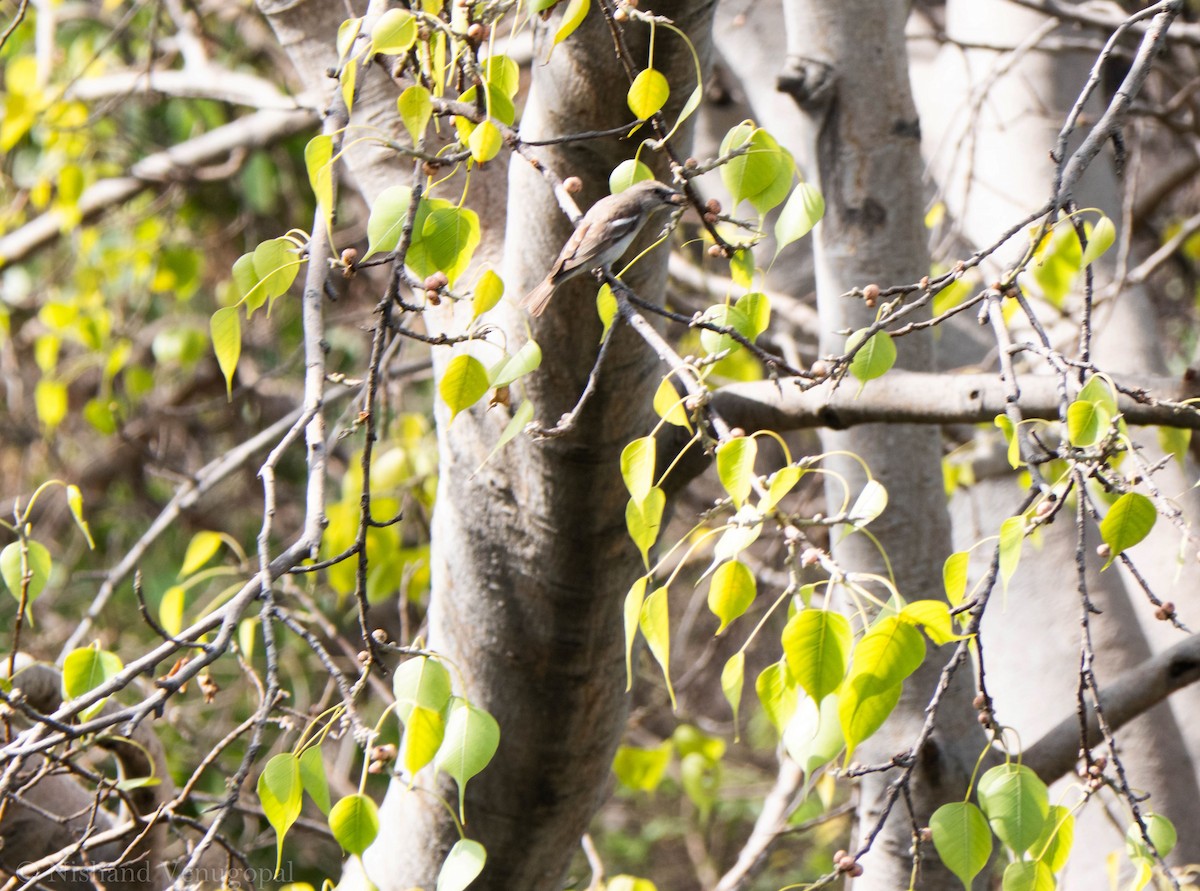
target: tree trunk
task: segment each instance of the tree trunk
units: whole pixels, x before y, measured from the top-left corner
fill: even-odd
[[[910,91],[904,36],[906,5],[876,0],[851,0],[837,3],[791,0],[785,3],[789,39],[788,78],[784,83],[810,115],[810,144],[820,188],[826,200],[826,215],[815,231],[818,306],[822,322],[822,354],[844,353],[846,331],[871,323],[875,314],[858,299],[841,296],[853,288],[916,282],[929,272],[922,204],[919,124]],[[889,508],[869,527],[890,561],[899,591],[910,600],[937,596],[950,539],[940,463],[941,445],[939,429],[906,425],[868,425],[845,432],[825,432],[821,442],[827,453],[842,449],[861,457],[889,494]],[[936,806],[962,798],[973,764],[986,743],[972,716],[969,672],[960,670],[938,716],[938,728],[920,757],[911,788],[917,825],[925,825]],[[884,762],[913,743],[925,719],[924,711],[947,654],[931,649],[924,665],[906,682],[904,695],[887,723],[855,756],[866,763]],[[908,886],[912,864],[912,822],[899,802],[863,864],[865,872],[854,887],[889,889]],[[889,572],[874,542],[858,533],[836,544],[835,559],[846,572]],[[874,828],[891,774],[873,773],[862,779],[859,824],[862,834]],[[900,366],[921,371],[932,367],[932,339],[919,335],[898,340]],[[921,887],[932,891],[962,886],[938,864],[931,846],[923,846]],[[852,498],[865,480],[856,460],[835,458],[825,464],[850,482]],[[844,488],[833,476],[826,490],[831,505],[842,504]]]

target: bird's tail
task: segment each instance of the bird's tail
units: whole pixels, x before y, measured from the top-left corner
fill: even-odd
[[[547,276],[541,283],[521,299],[518,304],[521,308],[526,310],[531,316],[538,317],[544,312],[555,290],[555,285],[551,276]]]

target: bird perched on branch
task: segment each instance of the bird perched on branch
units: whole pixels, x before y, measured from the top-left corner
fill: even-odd
[[[639,231],[654,212],[665,207],[681,206],[687,201],[683,194],[656,180],[643,180],[620,193],[603,198],[590,208],[566,243],[545,279],[518,303],[535,317],[543,313],[558,285],[574,276],[614,262],[624,254]]]

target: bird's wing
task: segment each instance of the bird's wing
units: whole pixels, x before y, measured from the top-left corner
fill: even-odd
[[[596,225],[585,218],[577,228],[565,246],[552,272],[555,281],[559,281],[582,268],[589,269],[606,261],[602,258],[596,259],[606,247],[621,241],[637,229],[639,222],[639,215],[635,213],[628,216],[612,220],[608,226],[602,224]]]

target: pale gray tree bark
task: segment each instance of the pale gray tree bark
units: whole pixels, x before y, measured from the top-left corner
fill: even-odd
[[[947,5],[946,36],[967,46],[945,45],[933,69],[920,79],[928,88],[920,94],[933,167],[951,216],[970,245],[983,245],[1051,197],[1054,167],[1048,153],[1094,62],[1095,53],[1048,50],[1034,43],[1039,32],[1047,39],[1067,31],[1050,32],[1043,16],[997,0],[952,0]],[[1031,744],[1073,710],[1078,682],[1081,607],[1074,568],[1075,528],[1066,515],[1047,531],[1041,548],[1027,545],[1004,602],[985,618],[982,641],[998,719],[1016,730],[1025,746]],[[1200,800],[1195,777],[1196,735],[1183,733],[1175,715],[1196,715],[1200,691],[1193,685],[1143,715],[1116,735],[1133,786],[1152,795],[1142,807],[1167,814],[1179,827],[1200,825]],[[1150,656],[1152,648],[1142,628],[1152,624],[1158,650],[1180,641],[1182,634],[1152,617],[1153,608],[1117,567],[1103,573],[1094,549],[1100,538],[1093,529],[1088,535],[1088,588],[1103,614],[1091,619],[1101,686]],[[1155,373],[1164,370],[1153,308],[1143,287],[1127,286],[1097,311],[1095,359],[1101,367],[1124,373]],[[1095,805],[1081,812],[1073,856],[1061,888],[1095,888],[1107,883],[1105,856],[1124,847],[1120,832],[1133,821],[1128,809],[1113,803],[1119,828]],[[1195,577],[1194,556],[1188,553],[1180,563],[1180,532],[1161,518],[1150,538],[1129,553],[1161,599],[1187,603]],[[1008,473],[959,492],[954,501],[955,547],[966,548],[995,531],[1021,498],[1015,479]],[[1119,188],[1107,150],[1094,161],[1074,195],[1079,207],[1100,207],[1123,227]],[[1173,462],[1155,477],[1165,493],[1194,507],[1184,475]],[[1200,860],[1200,835],[1183,831],[1171,862],[1186,863]],[[1018,260],[1028,241],[1020,235],[984,273],[991,279]],[[1154,430],[1135,429],[1134,436],[1148,447],[1148,462],[1160,456]],[[1097,267],[1098,290],[1113,278],[1115,249]],[[1069,776],[1051,793],[1071,805],[1077,796]],[[987,98],[971,109],[965,98],[985,88]],[[1105,105],[1094,100],[1089,107],[1093,122]],[[946,83],[962,85],[955,97],[946,96]],[[1015,55],[1001,49],[1026,45]]]
[[[929,272],[923,213],[919,124],[909,85],[904,33],[907,10],[903,4],[870,0],[836,3],[790,0],[784,3],[788,38],[788,67],[783,84],[808,114],[806,148],[816,165],[811,173],[826,199],[826,216],[814,231],[818,307],[822,322],[822,354],[844,353],[846,331],[864,327],[874,320],[874,310],[844,293],[874,283],[884,286],[918,281]],[[853,535],[837,543],[833,555],[844,571],[889,574],[889,560],[899,591],[911,600],[933,596],[941,589],[941,565],[950,550],[950,530],[942,483],[940,431],[931,427],[866,425],[849,431],[822,433],[822,446],[827,453],[842,450],[860,456],[889,493],[888,509],[870,526],[879,546],[865,535]],[[974,763],[987,743],[974,719],[969,673],[961,670],[943,700],[937,729],[920,755],[910,788],[915,813],[910,817],[898,801],[863,864],[865,871],[854,887],[889,889],[908,886],[912,869],[913,821],[924,826],[935,807],[961,797]],[[857,761],[883,763],[915,742],[944,660],[933,652],[907,684],[900,703],[881,731],[856,753]],[[878,772],[862,778],[858,827],[860,840],[876,828],[892,777]],[[913,371],[933,368],[932,339],[920,335],[899,340],[899,366]],[[958,885],[926,845],[920,888],[949,889]],[[859,464],[837,456],[826,463],[858,491],[865,480]],[[845,497],[841,483],[831,478],[826,495],[835,506]]]

